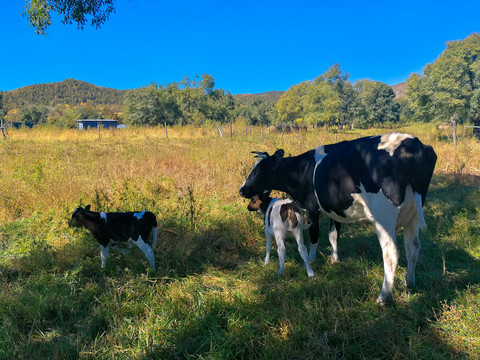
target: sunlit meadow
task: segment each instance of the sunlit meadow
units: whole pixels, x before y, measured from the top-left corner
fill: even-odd
[[[385,133],[393,129],[326,131],[322,129],[285,133],[255,127],[246,130],[241,123],[223,127],[223,138],[214,127],[185,127],[165,128],[135,128],[85,131],[38,128],[30,130],[10,130],[8,138],[0,144],[0,359],[399,359],[480,358],[480,143],[472,138],[470,129],[460,129],[460,142],[454,148],[448,130],[433,123],[394,129],[414,134],[437,151],[438,160],[424,212],[428,228],[421,236],[422,248],[417,266],[417,289],[407,292],[401,282],[406,268],[401,231],[397,234],[401,256],[395,284],[395,305],[383,307],[375,303],[382,284],[383,268],[380,249],[372,225],[344,225],[339,243],[341,263],[328,263],[329,245],[326,233],[327,222],[323,223],[318,258],[312,265],[317,278],[308,279],[294,242],[288,241],[285,275],[279,277],[276,253],[270,265],[263,265],[265,246],[261,217],[246,210],[247,201],[238,196],[238,189],[255,162],[250,150],[273,152],[282,147],[288,155],[297,155],[321,144]],[[67,221],[76,207],[90,204],[95,211],[151,210],[159,219],[159,241],[156,251],[157,271],[151,271],[139,249],[126,247],[127,254],[113,250],[105,269],[101,269],[99,246],[86,230],[68,228]]]

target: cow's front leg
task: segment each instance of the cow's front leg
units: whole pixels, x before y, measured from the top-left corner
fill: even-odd
[[[310,217],[311,225],[309,228],[310,244],[311,242],[310,251],[308,257],[308,261],[315,261],[316,259],[316,254],[318,245],[319,235],[319,226],[318,215],[315,217]]]
[[[328,233],[329,242],[330,242],[332,249],[330,260],[330,261],[334,263],[339,261],[338,249],[337,244],[340,231],[340,226],[342,225],[338,222],[331,219],[330,222],[330,227]]]
[[[377,300],[378,303],[383,304],[387,304],[393,302],[393,293],[394,279],[399,258],[396,241],[395,232],[395,224],[390,224],[388,225],[377,222],[375,224],[376,230],[382,250],[384,269],[384,278],[381,292]]]

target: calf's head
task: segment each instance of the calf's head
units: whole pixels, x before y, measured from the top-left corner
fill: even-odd
[[[71,219],[67,222],[70,227],[87,227],[88,224],[92,222],[92,214],[90,211],[90,205],[88,205],[84,208],[80,207],[76,209],[75,210],[72,215]]]
[[[262,205],[263,204],[264,204],[263,208],[264,207],[269,204],[271,200],[270,196],[270,192],[266,192],[258,195],[254,195],[250,200],[250,202],[246,208],[250,211],[255,211],[262,210],[263,212]]]
[[[250,173],[240,188],[239,191],[240,196],[247,198],[251,198],[256,195],[261,195],[272,190],[273,184],[276,176],[275,171],[279,161],[284,155],[284,149],[279,149],[271,156],[266,152],[252,152],[256,154],[255,157],[259,159]]]

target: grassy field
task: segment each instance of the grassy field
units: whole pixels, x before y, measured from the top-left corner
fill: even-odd
[[[0,144],[0,359],[451,359],[480,359],[480,143],[468,136],[468,129],[460,129],[461,140],[455,149],[448,137],[449,131],[430,124],[396,129],[417,135],[425,144],[433,145],[439,158],[425,208],[428,229],[421,235],[422,248],[417,266],[417,289],[408,293],[401,283],[406,267],[401,231],[397,236],[401,255],[395,286],[395,306],[382,307],[375,303],[384,277],[380,248],[372,225],[345,225],[339,243],[341,263],[330,264],[325,221],[316,263],[311,264],[317,277],[309,280],[293,241],[288,242],[284,277],[277,276],[278,263],[275,251],[271,264],[263,265],[265,246],[261,217],[246,210],[247,200],[238,197],[238,188],[255,163],[250,150],[271,152],[281,148],[293,156],[321,144],[388,132],[384,129],[327,132],[319,130],[283,135],[253,128],[246,139],[243,127],[234,127],[233,138],[220,138],[214,128],[172,128],[166,138],[164,128],[149,128],[102,131],[100,140],[96,131],[41,129],[10,131],[10,138]],[[86,230],[68,228],[67,222],[76,206],[89,204],[101,211],[151,210],[159,218],[159,243],[156,250],[157,271],[150,270],[142,253],[137,248],[127,248],[128,254],[112,251],[106,268],[102,270],[98,245]]]

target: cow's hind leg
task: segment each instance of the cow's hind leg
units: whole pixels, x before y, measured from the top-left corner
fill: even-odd
[[[406,254],[407,262],[407,271],[405,277],[405,283],[408,288],[413,288],[415,285],[415,270],[418,257],[420,249],[420,243],[418,233],[419,227],[417,222],[415,218],[410,224],[404,227],[404,242]]]

